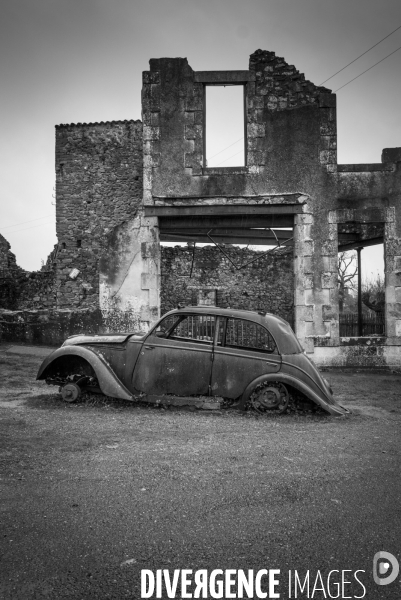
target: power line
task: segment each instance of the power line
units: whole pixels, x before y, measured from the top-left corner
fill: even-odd
[[[389,37],[394,33],[401,28],[401,25],[397,27],[397,28],[374,45],[359,56],[346,65],[341,69],[328,78],[320,84],[318,85],[322,85],[331,79],[339,73],[355,62],[383,41]]]
[[[9,232],[7,233],[12,234],[19,232],[26,231],[34,228],[46,226],[51,225],[55,222],[54,221],[50,221],[52,222],[44,223],[27,228]]]
[[[374,67],[379,64],[392,55],[401,49],[401,46],[395,50],[385,57],[364,71],[355,77],[339,88],[337,88],[334,92],[334,93],[338,91],[346,86],[358,78],[362,75],[370,70]]]
[[[31,220],[23,222],[16,223],[16,224],[3,227],[2,226],[2,230],[7,229],[24,224],[32,222],[46,218],[53,216],[53,215],[48,214],[50,215],[48,215]]]
[[[236,153],[237,154],[232,155],[217,165],[215,166],[217,167],[219,166],[231,158],[238,155],[239,154],[240,154],[244,151],[242,150]]]
[[[243,135],[241,138],[240,138],[236,141],[228,146],[224,148],[220,151],[214,155],[208,158],[210,159],[207,160],[210,160],[227,149],[234,145],[240,141],[244,139]]]

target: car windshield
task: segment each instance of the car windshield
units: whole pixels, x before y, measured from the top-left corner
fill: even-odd
[[[168,315],[160,321],[151,334],[156,335],[159,337],[166,337],[179,320],[182,319],[182,316],[175,314],[171,315]]]

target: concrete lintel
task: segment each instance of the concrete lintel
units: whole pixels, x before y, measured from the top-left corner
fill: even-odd
[[[243,84],[249,81],[256,81],[256,76],[255,72],[247,70],[236,70],[234,71],[199,71],[194,73],[194,78],[195,82],[202,83],[208,85],[220,85],[227,84],[238,85]]]
[[[368,172],[387,171],[392,170],[392,165],[380,163],[372,163],[368,164],[337,164],[338,172],[347,173],[355,173]]]
[[[191,216],[228,215],[232,216],[235,215],[291,215],[296,214],[302,211],[302,205],[286,204],[248,204],[244,205],[231,205],[228,210],[226,205],[206,205],[170,206],[145,206],[145,216],[152,216],[171,217],[178,216],[180,217]]]

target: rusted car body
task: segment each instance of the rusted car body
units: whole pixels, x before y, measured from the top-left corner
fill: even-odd
[[[130,400],[176,397],[216,397],[235,402],[239,408],[253,407],[261,413],[271,409],[282,413],[286,410],[291,392],[300,393],[332,415],[341,415],[348,412],[336,402],[330,388],[313,363],[304,353],[289,324],[279,317],[261,312],[225,309],[214,307],[185,307],[168,312],[147,334],[76,335],[68,338],[61,347],[48,356],[40,367],[37,378],[61,386],[61,392],[65,400],[74,401],[83,389],[98,391],[112,397]]]

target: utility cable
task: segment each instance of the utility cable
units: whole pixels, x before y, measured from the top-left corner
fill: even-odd
[[[27,231],[34,228],[46,226],[55,224],[54,223],[54,221],[51,221],[51,222],[39,224],[31,227],[10,232],[7,233],[9,234],[13,234],[19,232]]]
[[[207,160],[210,160],[219,154],[223,152],[227,149],[234,145],[240,141],[244,139],[243,135],[241,138],[240,138],[236,141],[228,146],[224,148],[220,151],[214,155],[208,158],[210,159]]]
[[[237,154],[232,155],[217,165],[215,166],[217,167],[228,161],[230,159],[237,155],[242,153],[244,151],[242,150],[236,153]],[[213,166],[212,168],[214,168]]]
[[[379,64],[392,55],[401,49],[401,46],[395,50],[385,57],[364,71],[352,79],[342,86],[333,91],[335,93],[343,88],[370,70],[374,67]]]
[[[394,33],[401,28],[401,25],[394,30],[389,34],[383,38],[378,42],[359,56],[353,60],[341,69],[328,78],[320,84],[318,85],[322,85],[334,77],[356,61],[367,53],[382,42],[383,41],[389,37]]]
[[[28,221],[16,223],[16,224],[3,227],[1,227],[2,230],[7,229],[18,226],[24,224],[28,223],[42,219],[49,218],[47,217],[52,217],[55,215],[50,215],[50,214],[48,215],[34,219]]]

